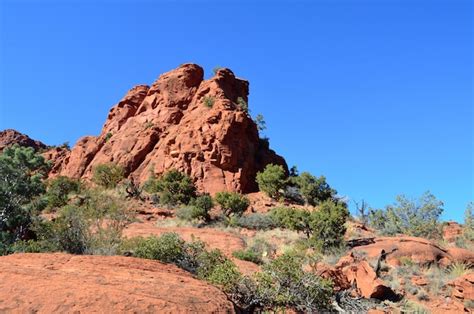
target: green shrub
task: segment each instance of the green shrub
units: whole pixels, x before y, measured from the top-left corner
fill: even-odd
[[[254,121],[257,126],[258,131],[261,132],[265,130],[266,128],[266,123],[262,114],[257,114],[257,115],[254,120]]]
[[[296,176],[294,180],[299,188],[299,190],[305,201],[308,204],[315,206],[325,201],[330,200],[334,198],[337,192],[329,186],[324,176],[316,177],[307,172],[302,172],[297,178]]]
[[[331,309],[332,283],[312,273],[307,273],[302,270],[303,260],[300,256],[293,254],[283,254],[268,264],[263,266],[263,272],[256,274],[257,288],[256,295],[265,308],[292,307],[298,311],[311,312]]]
[[[270,210],[270,215],[273,220],[278,227],[292,230],[303,233],[309,238],[312,233],[310,222],[310,217],[311,215],[309,211],[287,207],[277,207]]]
[[[145,185],[145,189],[150,193],[159,193],[160,201],[161,204],[175,206],[181,204],[187,205],[196,195],[196,188],[191,178],[178,170],[172,169],[158,178],[150,177],[150,178]]]
[[[240,109],[245,112],[248,112],[249,108],[248,109],[248,104],[245,100],[244,98],[240,97],[238,97],[237,100],[237,104]]]
[[[152,236],[142,240],[144,241],[139,241],[137,246],[134,251],[134,256],[141,258],[152,259],[158,260],[164,263],[179,263],[179,261],[183,259],[185,252],[184,246],[185,242],[180,238],[178,234],[174,233],[166,233],[158,237]]]
[[[115,188],[120,181],[124,179],[124,170],[121,166],[109,163],[110,164],[103,164],[96,166],[93,170],[93,181],[98,185],[105,188]]]
[[[204,105],[208,108],[212,108],[215,102],[215,98],[211,96],[205,96],[204,98],[203,96],[203,101]]]
[[[232,255],[236,258],[240,259],[241,260],[252,262],[256,264],[262,264],[263,262],[260,256],[255,252],[251,250],[236,250],[238,251],[234,251]]]
[[[45,187],[42,181],[49,167],[42,156],[38,154],[31,148],[21,147],[17,145],[5,148],[0,156],[0,225],[0,255],[7,253],[11,244],[19,240],[26,240],[31,232],[30,226],[39,209],[43,206],[43,202],[38,200],[39,196],[45,191]]]
[[[253,241],[254,242],[245,249],[233,252],[233,256],[239,259],[252,262],[258,264],[264,264],[264,259],[268,260],[270,256],[274,253],[275,247],[261,238],[258,238]]]
[[[312,235],[311,242],[314,243],[324,251],[330,250],[332,248],[341,247],[344,243],[344,237],[346,230],[345,224],[347,219],[350,216],[346,206],[340,203],[337,204],[331,201],[325,201],[319,206],[318,210],[312,212],[310,216],[310,227],[312,231]]]
[[[244,196],[238,193],[232,192],[218,192],[215,196],[215,200],[221,207],[225,216],[229,217],[232,215],[236,216],[240,216],[248,207],[250,203],[248,199]]]
[[[67,204],[69,193],[76,193],[80,191],[81,184],[77,179],[73,179],[65,176],[59,176],[59,177],[52,179],[49,183],[47,188],[46,197],[50,208],[63,206]]]
[[[266,230],[275,228],[276,224],[270,215],[266,214],[254,213],[255,214],[245,215],[240,217],[236,220],[235,225],[239,227],[248,229],[253,230]]]
[[[474,202],[470,202],[467,207],[465,211],[464,221],[464,225],[463,236],[469,241],[474,241]]]
[[[258,172],[256,176],[256,181],[258,185],[260,190],[267,194],[270,197],[274,199],[279,199],[285,187],[287,177],[283,166],[279,165],[268,164],[262,172]]]
[[[379,230],[383,234],[389,235],[404,234],[412,236],[430,238],[435,238],[440,236],[440,231],[439,218],[443,211],[443,202],[439,201],[430,192],[426,192],[417,200],[411,200],[402,195],[397,196],[397,202],[393,205],[388,206],[383,210],[375,210],[371,209],[369,213],[369,225]]]
[[[202,220],[206,222],[210,220],[209,212],[212,208],[214,206],[213,201],[211,195],[205,194],[191,200],[190,205],[183,207],[179,208],[176,212],[176,216],[181,219],[189,221],[194,220]]]
[[[237,267],[234,263],[229,260],[226,260],[222,263],[216,264],[215,266],[209,274],[205,279],[212,284],[219,286],[224,292],[228,292],[232,291],[242,276]]]

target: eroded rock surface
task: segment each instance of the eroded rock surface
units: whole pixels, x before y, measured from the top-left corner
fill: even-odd
[[[158,175],[172,168],[185,172],[193,178],[200,191],[212,193],[227,190],[247,193],[256,191],[255,174],[270,163],[282,165],[287,169],[285,160],[269,149],[267,143],[260,139],[256,125],[246,110],[242,108],[248,100],[249,85],[247,81],[236,78],[230,69],[220,69],[215,76],[207,80],[203,79],[203,69],[196,64],[184,64],[178,68],[162,75],[151,86],[141,85],[132,88],[118,104],[112,108],[99,136],[87,136],[80,139],[68,155],[55,164],[55,173],[72,177],[90,179],[94,167],[100,164],[112,162],[122,165],[126,171],[126,175],[134,178],[136,182],[145,182],[152,173]]]
[[[103,313],[104,311],[112,313],[233,313],[234,309],[232,304],[218,288],[193,278],[190,274],[172,265],[166,265],[157,261],[115,256],[77,256],[65,254],[16,254],[0,257],[0,312],[31,313]]]

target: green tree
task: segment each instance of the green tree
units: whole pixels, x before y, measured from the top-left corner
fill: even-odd
[[[221,207],[225,216],[230,217],[231,215],[240,216],[248,207],[250,203],[248,199],[244,196],[238,193],[232,192],[220,192],[215,195],[216,201]]]
[[[264,131],[267,127],[266,128],[266,123],[262,114],[257,114],[254,121],[256,123],[258,131],[260,132]]]
[[[322,203],[317,210],[311,212],[310,219],[310,227],[312,231],[312,235],[311,242],[324,251],[327,251],[333,248],[341,247],[344,243],[344,237],[346,230],[345,224],[347,219],[349,216],[349,212],[346,205],[342,203],[337,203],[329,200]]]
[[[409,199],[403,195],[397,196],[395,204],[387,206],[384,210],[371,210],[369,216],[369,224],[383,233],[389,235],[394,235],[399,233],[417,237],[434,238],[440,236],[440,231],[439,218],[443,211],[443,202],[438,200],[434,195],[429,192],[425,192],[422,196],[415,200]]]
[[[124,170],[121,166],[111,163],[106,164],[101,164],[97,166],[93,169],[93,180],[96,184],[105,188],[115,188],[120,181],[124,179]]]
[[[262,172],[258,172],[256,176],[256,181],[258,185],[260,190],[267,194],[269,196],[274,199],[279,199],[286,185],[286,181],[287,177],[284,168],[280,165],[268,164]]]
[[[305,200],[307,204],[314,206],[318,205],[318,204],[327,200],[334,199],[337,191],[331,188],[327,182],[325,176],[316,177],[307,172],[302,172],[299,176],[295,178],[296,183],[299,188],[301,194]]]
[[[32,220],[35,215],[38,204],[35,200],[45,191],[45,187],[42,181],[49,167],[42,156],[36,153],[33,148],[26,148],[16,145],[5,148],[0,158],[0,254],[4,254],[12,243],[18,240],[26,239],[29,232]]]
[[[465,209],[464,224],[464,236],[470,241],[474,241],[474,202],[470,202],[467,206],[466,211]]]
[[[172,169],[156,179],[153,178],[146,183],[146,188],[149,193],[159,193],[160,199],[160,203],[173,206],[181,204],[187,205],[196,195],[196,188],[191,178],[185,174],[175,169]]]

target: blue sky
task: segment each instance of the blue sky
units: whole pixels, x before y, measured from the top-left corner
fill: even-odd
[[[253,114],[262,113],[265,117],[272,148],[284,156],[289,164],[317,175],[324,174],[339,193],[355,200],[365,199],[372,207],[380,207],[393,202],[398,193],[416,197],[428,189],[445,203],[444,219],[462,220],[467,202],[474,199],[473,172],[473,8],[470,0],[330,1],[181,1],[14,1],[2,0],[0,6],[0,128],[14,128],[49,144],[74,143],[81,136],[98,134],[110,108],[134,85],[153,82],[160,74],[186,62],[196,62],[205,68],[207,78],[217,65],[231,68],[237,75],[250,81],[249,105]]]

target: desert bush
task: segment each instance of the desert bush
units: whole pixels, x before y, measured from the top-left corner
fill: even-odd
[[[262,272],[256,275],[257,287],[256,293],[264,306],[267,308],[292,307],[298,311],[309,312],[327,310],[331,309],[332,283],[312,273],[303,272],[302,264],[302,257],[292,254],[283,254],[266,265],[263,266]]]
[[[206,222],[210,220],[209,212],[214,205],[211,195],[205,194],[191,200],[190,205],[179,208],[176,212],[176,216],[181,219],[188,221],[197,220],[202,220]]]
[[[271,216],[267,214],[255,213],[254,214],[246,215],[240,217],[236,220],[235,225],[239,227],[248,229],[253,230],[265,230],[272,229],[276,227],[275,223]]]
[[[256,176],[256,181],[258,185],[260,190],[267,194],[270,197],[274,199],[279,199],[285,187],[287,177],[284,168],[280,165],[268,164],[262,172],[258,172]]]
[[[238,193],[232,192],[218,192],[215,196],[215,201],[220,205],[224,215],[228,217],[232,216],[240,216],[248,207],[250,203],[248,198]]]
[[[299,188],[299,191],[303,197],[306,203],[310,205],[315,206],[325,201],[334,199],[337,192],[329,186],[324,176],[316,177],[307,172],[302,172],[297,178],[296,176],[294,180]]]
[[[343,246],[344,242],[344,235],[346,231],[345,223],[349,215],[346,205],[342,203],[335,203],[332,201],[325,201],[319,206],[318,210],[310,211],[285,207],[278,207],[273,209],[270,213],[272,218],[279,227],[285,228],[299,232],[303,232],[309,239],[311,245],[319,248],[324,251]]]
[[[349,212],[344,204],[340,203],[335,203],[331,201],[325,201],[319,206],[318,210],[311,212],[310,217],[310,227],[312,231],[312,235],[311,242],[314,243],[324,251],[330,250],[332,248],[341,247],[344,243],[344,235],[346,231],[345,223],[349,216]]]
[[[474,202],[470,202],[467,206],[465,211],[464,220],[464,224],[463,237],[469,241],[474,241]]]
[[[440,232],[439,217],[443,211],[443,202],[439,201],[430,192],[426,192],[417,200],[411,200],[402,195],[397,197],[397,202],[393,205],[388,206],[383,210],[375,210],[371,209],[369,215],[369,223],[372,227],[377,229],[383,234],[390,235],[394,235],[399,233],[413,236],[429,238],[435,238],[440,236]]]
[[[248,104],[245,100],[244,98],[240,97],[238,97],[237,100],[237,104],[240,109],[245,112],[248,112],[249,110]]]
[[[240,250],[234,251],[232,255],[236,258],[242,260],[252,262],[256,264],[262,264],[263,262],[260,256],[255,252],[251,250],[247,249],[243,250]]]
[[[31,235],[30,225],[32,221],[37,214],[38,210],[44,208],[44,203],[38,200],[39,196],[45,191],[45,187],[42,181],[49,166],[41,155],[37,154],[32,148],[25,148],[14,144],[13,146],[5,148],[0,156],[0,255],[7,253],[10,245],[19,240],[27,240]]]
[[[284,228],[304,233],[308,238],[312,235],[312,230],[310,224],[310,217],[311,213],[309,211],[287,207],[274,207],[270,212],[271,217],[278,227]]]
[[[158,260],[164,263],[174,263],[178,264],[184,258],[185,250],[185,242],[180,238],[178,234],[174,233],[165,233],[159,237],[153,236],[137,241],[136,246],[133,253],[135,257]]]
[[[92,177],[93,182],[102,187],[107,188],[115,188],[120,181],[124,179],[124,170],[121,166],[110,163],[106,164],[101,164],[94,167],[93,172],[93,179]]]
[[[471,269],[474,265],[470,265],[466,263],[459,262],[455,262],[447,267],[447,271],[451,279],[454,279],[464,275],[472,271]]]
[[[68,198],[70,193],[76,193],[80,191],[81,185],[79,180],[71,178],[64,176],[59,176],[59,177],[52,179],[48,184],[46,196],[48,203],[48,207],[52,208],[57,207],[63,206],[67,204]]]
[[[213,107],[215,100],[215,98],[211,96],[206,96],[204,97],[203,98],[203,102],[206,107],[211,108]]]
[[[132,179],[128,179],[130,180],[126,180],[124,185],[125,191],[127,198],[132,199],[140,200],[144,200],[142,196],[143,188]]]
[[[172,169],[158,178],[151,176],[144,186],[145,190],[150,193],[159,193],[159,200],[161,204],[174,206],[179,205],[187,205],[196,195],[196,188],[190,177],[178,170]]]
[[[256,238],[246,249],[233,252],[233,256],[239,259],[252,262],[256,264],[264,264],[264,259],[268,260],[268,258],[275,252],[275,247],[261,238]]]

